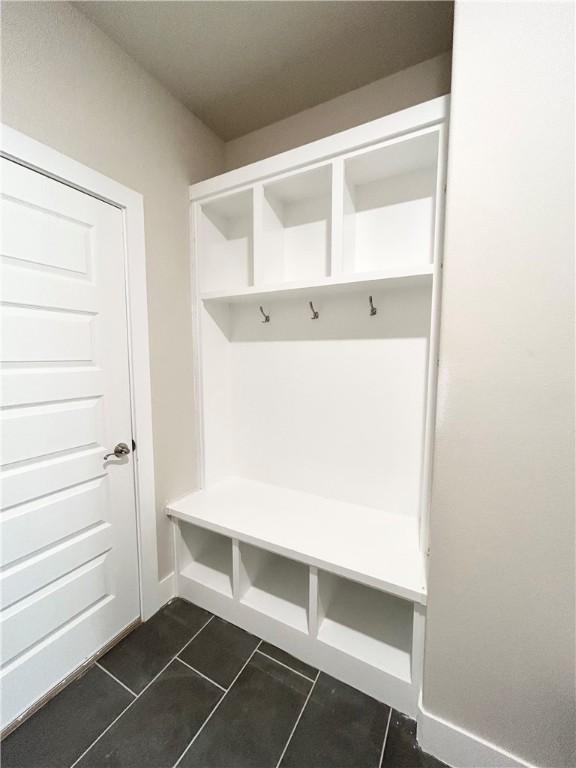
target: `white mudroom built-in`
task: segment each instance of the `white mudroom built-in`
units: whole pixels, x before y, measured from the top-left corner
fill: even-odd
[[[2,768],[572,768],[576,767],[574,476],[574,93],[575,0],[243,0],[0,2],[0,747]]]
[[[448,97],[442,97],[191,186],[193,323],[198,339],[195,350],[202,489],[168,504],[167,512],[174,521],[178,594],[226,618],[350,684],[415,716],[420,688],[425,618],[430,466],[435,403],[445,181]]]

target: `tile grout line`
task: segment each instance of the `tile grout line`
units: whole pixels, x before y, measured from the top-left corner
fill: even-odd
[[[231,684],[212,709],[190,742],[173,765],[172,768],[177,768],[181,761],[192,746],[219,707],[230,691],[242,673],[257,651],[263,641],[259,640],[258,644],[241,668],[238,673],[234,678]]]
[[[389,713],[388,717],[385,731],[381,750],[380,759],[378,763],[378,768],[382,768],[382,766],[388,734],[391,720],[392,712],[392,708],[390,705],[389,709]]]
[[[274,662],[282,666],[292,672],[302,677],[312,683],[315,683],[315,678],[311,678],[286,664],[271,656],[260,650],[256,651],[261,655]]]
[[[70,768],[74,768],[79,762],[105,734],[139,699],[145,692],[168,667],[190,642],[198,636],[206,626],[210,623],[214,616],[212,615],[202,626],[168,662],[149,682],[122,711],[99,735],[81,754],[71,765]]]
[[[192,641],[196,639],[196,638],[215,617],[213,613],[210,617],[202,626],[186,643],[172,658],[172,661],[178,657],[188,646]]]
[[[320,674],[320,669],[318,671],[306,698],[306,699],[298,716],[291,731],[287,741],[277,762],[276,768],[279,768],[294,734],[306,708],[316,684]]]
[[[97,661],[95,665],[105,673],[113,680],[120,685],[130,693],[133,697],[137,697],[137,694],[133,691],[126,685],[116,677],[108,670],[104,667]]]
[[[173,660],[178,661],[201,677],[203,678],[213,685],[221,690],[221,691],[225,692],[228,690],[222,686],[203,673],[198,670],[178,656]]]

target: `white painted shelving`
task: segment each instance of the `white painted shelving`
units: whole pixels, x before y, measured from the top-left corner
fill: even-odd
[[[399,266],[396,270],[392,268],[383,273],[371,273],[330,277],[314,280],[291,282],[286,282],[258,287],[254,286],[216,291],[203,291],[200,298],[206,302],[237,303],[242,302],[246,303],[258,299],[270,299],[307,297],[311,295],[334,295],[353,292],[369,292],[393,287],[394,283],[401,282],[405,285],[423,283],[431,280],[433,273],[433,264],[409,268]]]
[[[426,598],[427,525],[435,401],[448,100],[441,98],[191,186],[193,237],[192,270],[197,344],[199,450],[202,469],[202,489],[167,505],[174,523],[178,593],[408,714],[415,714],[420,689]]]
[[[180,565],[182,572],[186,577],[194,580],[229,597],[233,596],[232,567],[232,549],[230,539],[203,529],[194,530],[188,527],[183,527],[182,532],[183,555],[180,559]]]
[[[412,611],[410,603],[330,574],[322,573],[319,584],[319,603],[321,607],[318,632],[319,640],[363,660],[372,667],[386,671],[410,683],[412,637]]]
[[[240,577],[240,602],[254,609],[302,632],[308,632],[308,586],[309,582],[308,569],[299,562],[276,555],[271,552],[246,545],[240,545],[243,576]]]
[[[167,509],[173,517],[285,556],[309,564],[422,604],[426,601],[425,576],[419,545],[418,520],[412,516],[353,504],[240,478],[230,478],[170,504]]]

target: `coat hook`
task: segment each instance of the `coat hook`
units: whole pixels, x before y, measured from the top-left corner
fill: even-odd
[[[377,309],[374,305],[373,302],[373,298],[370,294],[369,298],[370,310],[370,316],[375,316],[377,313]]]
[[[315,309],[313,304],[312,301],[309,301],[309,305],[311,312],[312,310],[312,315],[311,320],[315,320],[319,318],[319,314]]]
[[[270,315],[265,313],[262,306],[260,306],[259,309],[264,319],[260,322],[265,323],[269,323],[270,321]]]

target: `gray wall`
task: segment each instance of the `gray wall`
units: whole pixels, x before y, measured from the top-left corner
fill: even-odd
[[[225,146],[227,170],[244,165],[383,116],[450,92],[451,58],[450,53],[445,53],[414,66],[301,112],[288,118],[229,142]]]
[[[550,2],[457,2],[453,58],[452,100],[437,429],[431,523],[431,557],[423,705],[430,711],[534,764],[549,768],[576,766],[574,747],[576,729],[574,659],[575,654],[574,405],[574,6]]]
[[[220,140],[73,6],[59,2],[2,3],[2,118],[3,122],[144,194],[149,307],[155,465],[158,516],[160,576],[172,569],[167,523],[162,512],[165,500],[183,495],[197,486],[194,424],[188,253],[188,184],[218,173],[223,169],[223,145]]]

